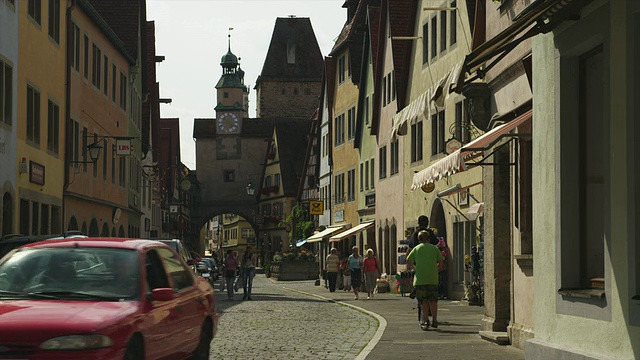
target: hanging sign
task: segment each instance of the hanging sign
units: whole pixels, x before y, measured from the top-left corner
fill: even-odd
[[[131,145],[131,140],[129,139],[117,139],[116,142],[116,155],[121,156],[129,156],[131,153],[132,146]]]

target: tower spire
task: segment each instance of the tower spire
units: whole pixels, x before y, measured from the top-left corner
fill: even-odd
[[[228,38],[228,52],[231,52],[230,45],[231,31],[235,28],[230,27],[229,29]]]

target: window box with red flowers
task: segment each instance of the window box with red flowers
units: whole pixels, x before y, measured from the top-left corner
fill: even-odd
[[[279,186],[270,186],[269,188],[269,192],[272,193],[277,193],[279,190]]]

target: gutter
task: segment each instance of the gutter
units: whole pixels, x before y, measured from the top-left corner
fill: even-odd
[[[67,140],[71,139],[69,133],[71,130],[69,126],[70,118],[71,76],[71,59],[73,55],[74,46],[73,45],[72,26],[73,24],[71,16],[76,4],[76,0],[71,0],[71,5],[66,8],[66,46],[67,50],[65,56],[65,79],[66,83],[65,94],[65,120],[63,126],[63,133],[65,134],[64,173],[64,179],[62,199],[62,228],[65,229],[66,215],[65,194],[69,186],[69,175],[70,155],[69,146],[71,142]]]

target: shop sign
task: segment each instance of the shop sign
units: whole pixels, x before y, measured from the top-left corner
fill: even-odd
[[[371,207],[375,206],[375,193],[371,194],[369,194],[365,196],[365,204],[367,207]]]
[[[338,210],[335,212],[334,221],[336,222],[340,222],[344,221],[344,210]]]
[[[29,182],[37,184],[43,186],[45,183],[45,166],[41,164],[36,163],[32,161],[30,161],[29,165]]]

